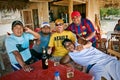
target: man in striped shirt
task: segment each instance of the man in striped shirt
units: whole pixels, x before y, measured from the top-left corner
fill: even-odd
[[[90,20],[81,18],[81,14],[77,11],[73,11],[71,15],[72,21],[73,21],[67,28],[67,30],[69,30],[76,34],[78,38],[79,37],[83,37],[84,39],[92,42],[92,46],[95,47],[96,47],[96,39],[95,34],[96,32],[93,25]]]

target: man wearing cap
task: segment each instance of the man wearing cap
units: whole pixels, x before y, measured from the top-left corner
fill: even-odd
[[[50,26],[48,22],[43,22],[41,25],[41,30],[42,31],[38,32],[40,36],[40,39],[35,41],[37,42],[34,44],[32,49],[31,50],[31,54],[38,59],[41,59],[42,53],[42,48],[45,47],[43,48],[48,48],[48,44],[50,39],[51,32],[50,34]]]
[[[28,28],[23,26],[23,23],[21,21],[15,20],[17,21],[13,21],[12,25],[12,29],[13,33],[8,36],[5,41],[6,50],[10,60],[12,68],[15,70],[18,70],[22,68],[24,71],[29,72],[33,69],[32,68],[29,64],[34,60],[31,55],[29,48],[29,40],[39,39],[40,35],[39,37],[39,34]]]
[[[71,14],[72,21],[73,21],[67,28],[67,30],[69,30],[76,34],[78,39],[78,37],[83,37],[84,39],[92,42],[92,46],[96,47],[96,41],[95,34],[96,32],[93,25],[90,20],[81,18],[81,14],[77,11],[73,11]]]
[[[64,28],[64,21],[61,19],[57,19],[55,22],[55,26],[56,32],[52,34],[50,38],[49,44],[48,47],[49,45],[48,53],[51,54],[52,52],[52,57],[50,59],[54,61],[58,61],[69,52],[62,46],[62,41],[67,38],[73,41],[74,43],[76,39],[76,38],[74,34],[70,31],[65,31]],[[54,51],[53,49],[54,47]]]

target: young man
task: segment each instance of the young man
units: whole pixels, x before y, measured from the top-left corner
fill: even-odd
[[[51,32],[50,34],[50,26],[48,22],[43,22],[41,26],[41,30],[42,31],[38,32],[40,36],[40,39],[37,40],[35,44],[34,43],[32,50],[31,48],[31,53],[35,58],[40,59],[41,59],[42,55],[42,48],[44,47],[46,50],[48,48],[48,44],[50,39]]]
[[[58,61],[69,52],[63,47],[65,46],[62,46],[62,41],[67,38],[73,40],[71,41],[75,42],[76,38],[74,34],[70,31],[65,31],[64,28],[64,23],[62,19],[57,19],[55,22],[55,24],[56,32],[55,32],[51,35],[49,44],[47,45],[49,46],[48,53],[53,55],[52,56],[50,59],[54,61],[58,60],[56,61]]]
[[[67,30],[69,30],[76,34],[78,36],[85,38],[85,40],[91,41],[92,42],[92,46],[96,47],[96,39],[95,34],[96,32],[93,25],[90,20],[83,18],[85,19],[81,18],[81,14],[77,11],[73,11],[71,14],[72,21],[73,21],[67,28]]]
[[[76,50],[75,47],[74,43],[69,39],[65,39],[62,43],[65,48],[69,51],[70,51],[69,54],[63,57],[60,62],[62,63],[60,64],[68,64],[71,59],[75,62],[86,67],[87,68],[87,72],[92,75],[94,76],[94,80],[101,80],[102,77],[106,78],[106,80],[120,80],[120,68],[119,70],[120,65],[120,61],[118,61],[116,57],[113,57],[104,53],[93,47],[86,46],[88,47],[84,48],[81,48],[81,51]],[[78,42],[81,43],[81,39],[79,39]],[[81,44],[79,44],[82,46],[85,46]]]
[[[32,69],[33,68],[29,65],[33,59],[32,58],[29,48],[29,40],[38,39],[39,39],[40,35],[39,37],[39,34],[26,27],[24,27],[21,21],[16,20],[16,22],[15,20],[12,24],[12,29],[13,33],[8,37],[6,38],[5,43],[6,49],[11,63],[12,67],[14,70],[18,70],[22,68],[24,71],[30,72]]]

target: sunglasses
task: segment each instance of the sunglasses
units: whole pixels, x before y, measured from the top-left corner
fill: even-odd
[[[64,24],[62,23],[58,23],[60,24],[55,24],[55,26],[62,26]]]

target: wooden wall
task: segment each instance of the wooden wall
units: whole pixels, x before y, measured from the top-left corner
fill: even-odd
[[[59,17],[61,12],[62,13],[67,13],[68,18],[69,17],[68,6],[62,6],[50,5],[50,10],[52,10],[54,15],[54,19],[60,18]],[[80,12],[83,17],[86,17],[86,5],[85,4],[81,4],[79,5],[74,5],[73,7],[73,11],[77,10],[78,11]]]

